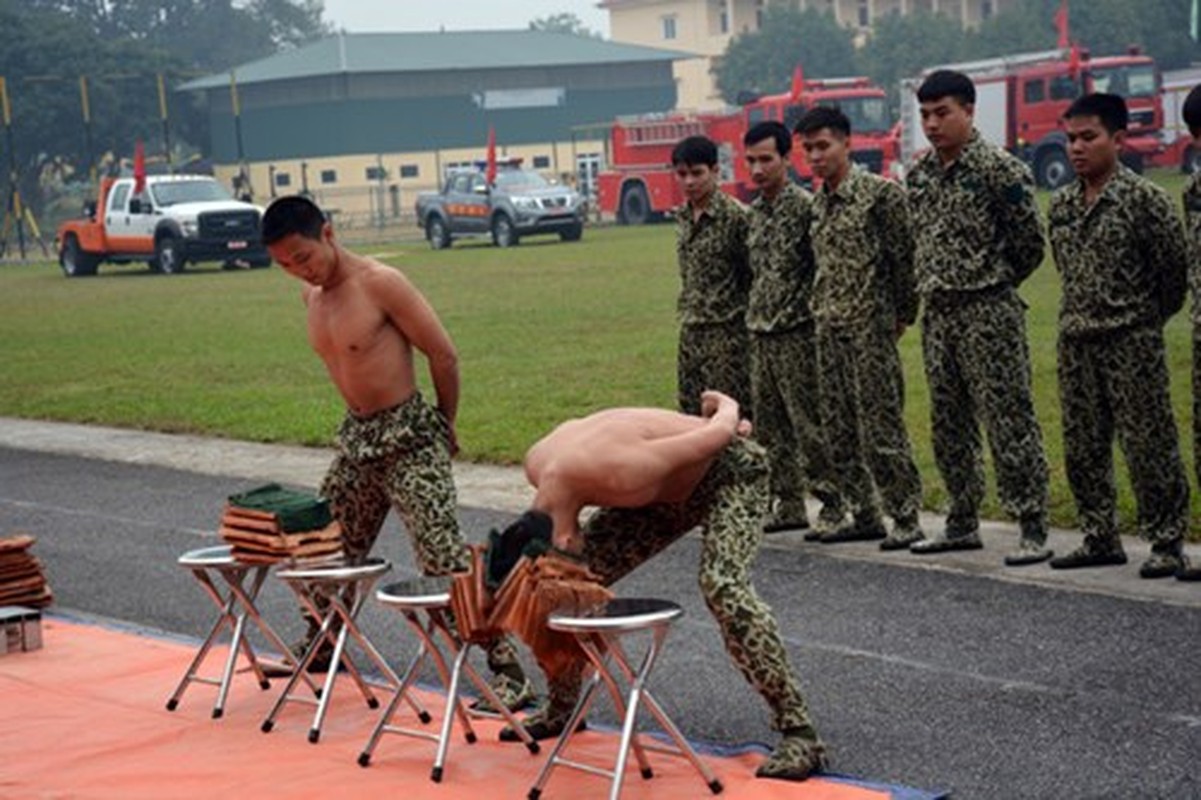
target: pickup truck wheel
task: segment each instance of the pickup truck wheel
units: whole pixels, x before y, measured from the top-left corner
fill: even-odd
[[[513,225],[512,220],[504,213],[496,215],[492,225],[492,236],[495,245],[503,248],[517,245],[519,242],[519,237]]]
[[[95,255],[84,252],[75,234],[69,234],[65,239],[59,255],[60,265],[66,277],[72,277],[95,276],[100,260]]]
[[[427,237],[432,249],[437,250],[448,248],[451,244],[451,237],[444,221],[440,217],[434,216],[427,221],[426,228]]]
[[[560,232],[560,237],[563,242],[574,242],[578,241],[582,238],[583,228],[582,224],[577,223],[571,227]]]
[[[157,240],[155,250],[159,271],[166,274],[174,274],[182,272],[185,266],[183,255],[178,237],[169,233],[163,235]]]

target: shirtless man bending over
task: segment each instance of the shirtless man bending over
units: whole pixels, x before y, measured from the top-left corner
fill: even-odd
[[[802,780],[824,767],[824,748],[811,722],[771,610],[756,594],[749,574],[761,540],[763,519],[768,507],[768,470],[764,449],[746,438],[751,425],[740,418],[738,402],[712,390],[702,394],[701,417],[645,407],[612,409],[561,424],[527,451],[525,473],[537,492],[531,509],[513,525],[552,526],[555,547],[577,555],[609,586],[698,525],[704,526],[699,583],[705,600],[721,629],[729,653],[743,674],[773,709],[773,726],[784,735],[780,745],[758,770],[758,776]],[[581,688],[583,664],[560,679],[549,680],[549,702],[522,723],[536,739],[559,735],[565,725]],[[585,505],[601,507],[580,527],[579,516]],[[517,741],[515,731],[502,730],[501,739]]]
[[[457,521],[451,456],[457,448],[454,426],[459,397],[457,354],[452,341],[424,296],[397,270],[345,250],[336,240],[332,227],[316,204],[298,195],[276,199],[263,215],[262,236],[274,260],[288,273],[302,280],[309,340],[348,407],[336,439],[336,454],[320,489],[343,528],[343,547],[349,559],[364,559],[370,552],[391,506],[396,509],[411,540],[419,569],[430,576],[469,569],[469,557]],[[526,704],[533,694],[509,642],[499,639],[489,648],[488,661],[496,676],[492,683],[502,701],[514,708]],[[427,404],[417,390],[413,349],[426,356],[437,399],[436,408]],[[318,634],[315,620],[310,620],[309,641]]]

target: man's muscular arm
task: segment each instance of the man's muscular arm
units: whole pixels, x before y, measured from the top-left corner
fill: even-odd
[[[632,459],[627,469],[621,471],[619,480],[633,489],[641,486],[657,484],[680,470],[706,462],[722,451],[736,435],[744,435],[744,424],[740,419],[738,402],[717,391],[705,391],[702,395],[701,416],[707,419],[705,423],[680,433],[648,440],[640,447],[639,458]]]
[[[453,428],[458,408],[460,385],[457,352],[453,343],[432,307],[416,287],[399,271],[383,268],[372,276],[372,292],[391,322],[428,361],[431,378],[435,389],[438,408]]]

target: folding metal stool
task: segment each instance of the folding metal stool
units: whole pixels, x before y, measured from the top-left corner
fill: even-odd
[[[376,598],[380,603],[397,609],[420,639],[419,649],[404,672],[399,689],[385,710],[359,758],[359,765],[368,767],[373,752],[385,732],[436,741],[438,745],[430,777],[435,783],[442,780],[454,718],[458,717],[462,724],[467,744],[473,744],[477,739],[463,700],[459,696],[462,675],[466,675],[484,697],[519,734],[530,753],[537,754],[540,748],[509,709],[503,705],[489,684],[484,680],[466,659],[475,642],[463,642],[452,628],[449,620],[451,579],[447,577],[422,577],[388,585],[376,592]],[[431,659],[447,692],[446,706],[439,735],[391,725],[391,719],[402,697],[407,696],[417,676],[419,668],[427,656]],[[446,655],[453,656],[453,667],[448,671]],[[421,722],[429,722],[428,714]]]
[[[220,612],[180,682],[166,704],[167,711],[175,711],[188,686],[194,682],[218,686],[218,696],[211,715],[215,719],[222,717],[239,650],[244,653],[262,689],[270,689],[270,683],[264,673],[246,633],[246,619],[250,618],[270,644],[279,649],[288,662],[295,663],[286,644],[262,617],[256,606],[256,600],[272,564],[241,562],[234,558],[231,546],[223,545],[190,550],[179,557],[177,563],[191,572]],[[197,673],[226,623],[230,626],[232,633],[229,653],[220,679],[202,676]],[[226,588],[220,588],[213,578],[214,573],[220,577]],[[252,575],[249,587],[245,586],[247,577]],[[317,688],[310,682],[310,688]]]
[[[573,633],[594,669],[561,735],[528,794],[529,800],[538,800],[554,767],[564,766],[611,778],[610,800],[619,798],[629,755],[632,748],[644,779],[654,777],[645,750],[687,758],[714,794],[721,793],[723,786],[711,769],[700,758],[646,687],[647,680],[662,649],[670,624],[684,613],[681,607],[670,601],[628,598],[613,600],[581,615],[552,614],[548,623],[552,630]],[[618,712],[624,721],[616,764],[612,770],[564,758],[562,754],[588,711],[603,680]],[[675,744],[674,748],[640,742],[636,724],[639,709],[643,703]],[[634,667],[622,642],[623,635],[650,631],[650,641],[638,667]],[[622,682],[629,687],[627,696],[621,689]]]
[[[317,707],[307,739],[312,743],[318,743],[321,729],[341,664],[345,667],[370,708],[379,708],[379,701],[346,650],[348,640],[353,639],[360,649],[394,687],[399,685],[399,679],[383,657],[358,626],[356,620],[366,598],[379,578],[392,567],[388,561],[378,558],[367,558],[359,563],[340,559],[309,566],[281,569],[275,574],[287,584],[314,619],[320,620],[320,631],[305,652],[280,696],[261,726],[263,732],[271,732],[278,714],[287,702],[315,703]],[[293,693],[296,683],[307,676],[307,670],[320,648],[328,640],[334,647],[330,668],[316,700]],[[348,605],[344,599],[348,596],[352,599]]]

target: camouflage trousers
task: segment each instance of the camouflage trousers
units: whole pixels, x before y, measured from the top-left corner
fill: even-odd
[[[1092,338],[1060,336],[1058,344],[1060,398],[1062,407],[1066,471],[1085,533],[1108,537],[1117,536],[1116,492],[1113,461],[1114,433],[1125,455],[1137,505],[1139,534],[1156,544],[1173,544],[1182,541],[1188,526],[1189,487],[1178,444],[1178,433],[1170,402],[1169,381],[1162,330],[1157,327],[1139,327]]]
[[[768,472],[764,451],[756,442],[738,438],[719,455],[689,498],[682,503],[658,504],[640,508],[599,508],[583,526],[584,556],[589,568],[601,576],[605,585],[611,585],[699,525],[703,527],[699,582],[703,598],[720,627],[727,651],[746,679],[773,709],[773,726],[778,730],[801,729],[815,736],[802,695],[770,607],[759,598],[752,584],[751,569],[762,540],[762,527],[767,507]],[[574,701],[571,686],[552,687],[552,704],[557,687],[563,702]],[[578,674],[572,681],[578,694]]]
[[[1201,484],[1201,327],[1194,327],[1192,338],[1192,422],[1194,453],[1194,470],[1199,484]]]
[[[469,568],[469,555],[456,518],[457,501],[450,455],[448,424],[440,413],[416,394],[400,405],[363,418],[347,413],[336,437],[336,454],[320,489],[343,530],[343,549],[349,559],[361,560],[370,554],[390,509],[395,508],[410,539],[418,568],[426,575],[444,575]],[[499,640],[488,648],[488,661],[494,671],[514,672],[518,664],[516,652],[507,640]]]
[[[682,412],[695,415],[700,413],[700,397],[703,390],[717,390],[739,401],[744,418],[751,416],[747,345],[747,332],[741,318],[733,322],[709,325],[682,325],[679,337],[677,365],[679,407]]]
[[[950,496],[948,528],[974,528],[985,491],[980,425],[986,430],[997,475],[998,492],[1003,508],[1014,517],[1044,516],[1047,504],[1048,473],[1040,426],[1033,410],[1030,361],[1025,329],[1025,306],[1014,290],[1006,287],[950,302],[936,295],[927,300],[922,322],[922,340],[925,369],[931,397],[932,437],[935,460]]]
[[[820,408],[826,434],[830,459],[838,473],[839,489],[857,519],[878,517],[881,511],[875,495],[878,489],[884,511],[895,520],[916,520],[921,507],[922,482],[912,452],[904,420],[904,377],[893,332],[880,324],[850,327],[818,325],[817,339]]]
[[[826,435],[819,412],[817,349],[813,325],[779,333],[751,333],[751,390],[754,413],[754,437],[766,447],[770,466],[770,484],[773,496],[780,502],[775,514],[782,519],[803,519],[805,515],[804,495],[807,488],[833,512],[841,510],[842,500],[837,489],[837,475],[828,453]]]

